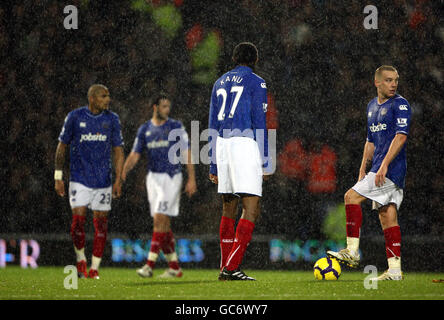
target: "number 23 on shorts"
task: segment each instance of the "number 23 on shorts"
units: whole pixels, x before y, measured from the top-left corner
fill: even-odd
[[[110,204],[111,200],[111,195],[110,193],[106,193],[106,194],[103,193],[99,195],[101,196],[100,204]]]

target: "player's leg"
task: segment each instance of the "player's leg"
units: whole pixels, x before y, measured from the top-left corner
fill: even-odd
[[[151,242],[150,250],[148,255],[147,264],[151,269],[154,269],[157,260],[163,243],[166,237],[167,233],[170,229],[170,218],[166,215],[162,213],[155,213],[153,216],[153,230]]]
[[[228,255],[231,251],[234,242],[235,234],[235,220],[237,215],[239,202],[239,197],[235,195],[231,194],[223,194],[222,196],[223,210],[219,228],[220,250],[221,259],[220,260],[220,269],[222,270],[226,263]]]
[[[169,268],[158,278],[168,278],[181,277],[183,273],[179,265],[178,258],[175,248],[175,242],[174,235],[171,229],[171,217],[163,213],[156,213],[153,218],[153,236],[151,244],[150,253],[147,263],[152,270],[159,255],[160,250],[162,250],[168,263]]]
[[[166,234],[161,248],[163,252],[168,263],[169,268],[161,275],[158,277],[163,278],[170,278],[181,277],[183,274],[182,270],[180,267],[177,254],[175,248],[175,238],[171,228]]]
[[[225,141],[227,149],[228,169],[219,179],[218,193],[231,193],[239,195],[241,198],[243,212],[234,233],[234,241],[225,263],[225,265],[219,276],[219,280],[256,280],[242,273],[239,268],[245,253],[247,247],[250,242],[254,228],[254,224],[260,212],[259,208],[260,198],[262,194],[262,186],[263,176],[261,156],[257,142],[252,139],[245,137],[233,137]],[[237,211],[237,205],[231,213],[226,215],[229,218],[235,218]],[[221,188],[226,185],[224,192],[221,192]],[[218,163],[218,174],[219,172],[219,161]]]
[[[362,224],[362,213],[361,204],[367,199],[353,189],[349,189],[344,195],[344,199],[346,215],[346,221],[347,247],[339,252],[330,251],[326,252],[328,256],[336,258],[341,262],[347,264],[352,267],[356,267],[360,262],[359,249],[360,231]]]
[[[160,250],[162,250],[168,263],[169,268],[158,277],[162,278],[169,278],[180,277],[183,275],[182,270],[179,265],[178,257],[175,248],[175,242],[174,235],[171,229],[171,218],[179,215],[179,210],[180,198],[182,190],[182,173],[177,174],[172,177],[165,173],[160,174],[150,174],[150,179],[151,188],[157,191],[151,193],[149,201],[155,205],[151,209],[156,211],[153,217],[153,233],[152,244],[147,264],[152,270],[158,257]],[[147,184],[148,190],[150,186]]]
[[[171,221],[172,217],[177,217],[179,214],[180,197],[182,190],[182,174],[177,174],[170,178],[166,178],[162,189],[166,190],[164,200],[167,204],[164,208],[164,214],[167,219],[161,230],[166,233],[163,241],[161,244],[161,248],[168,263],[169,268],[164,273],[159,276],[161,278],[174,278],[181,277],[183,274],[182,270],[179,265],[178,256],[175,249],[175,238],[171,226]]]
[[[72,220],[70,232],[74,246],[74,250],[76,255],[78,276],[83,278],[87,278],[87,263],[85,253],[84,251],[85,247],[85,230],[84,228],[86,219],[86,215],[87,207],[73,207],[72,210]]]
[[[148,200],[150,207],[150,214],[153,219],[153,229],[150,248],[146,262],[142,267],[136,270],[137,274],[142,277],[147,278],[153,276],[153,269],[157,260],[164,235],[156,232],[161,226],[161,222],[162,216],[156,217],[160,214],[157,213],[159,208],[161,208],[162,204],[161,193],[161,186],[160,175],[157,175],[151,172],[149,172],[146,177],[146,187]]]
[[[86,215],[88,206],[91,202],[92,196],[92,189],[88,188],[80,183],[70,182],[69,185],[69,200],[72,211],[72,218],[71,229],[70,231],[73,242],[77,260],[77,269],[79,277],[87,277],[87,261],[84,250],[85,246],[85,232],[84,228],[86,219]]]
[[[230,140],[218,137],[216,141],[216,153],[218,176],[218,193],[221,194],[222,200],[222,214],[219,227],[220,260],[220,271],[224,268],[227,258],[233,246],[235,235],[235,221],[238,213],[239,197],[233,194],[232,174],[230,174],[230,166],[231,168],[229,153]]]
[[[91,267],[89,273],[89,278],[99,279],[98,271],[101,261],[106,244],[108,228],[108,214],[111,209],[112,193],[112,186],[105,188],[93,189],[90,207],[93,212],[93,223],[95,231],[94,235]]]
[[[347,248],[351,251],[358,252],[359,248],[360,231],[362,224],[362,211],[361,204],[367,199],[352,189],[350,189],[344,194],[344,199],[346,215],[346,222],[347,244]]]
[[[223,271],[234,272],[238,272],[240,277],[245,277],[245,279],[239,279],[242,280],[255,280],[252,278],[247,276],[240,271],[239,268],[245,254],[247,248],[252,238],[252,234],[255,226],[255,223],[260,213],[260,197],[255,195],[244,194],[241,196],[242,202],[243,212],[236,229],[235,239],[230,253],[225,264],[225,267]]]
[[[93,221],[95,232],[94,234],[93,247],[91,266],[89,273],[89,277],[98,279],[98,271],[101,261],[106,244],[108,227],[108,211],[99,211],[93,210]]]
[[[388,270],[376,279],[378,280],[402,280],[403,278],[401,270],[401,233],[397,218],[397,210],[395,204],[390,204],[379,208],[379,217],[382,229],[384,233],[387,261],[388,259]]]

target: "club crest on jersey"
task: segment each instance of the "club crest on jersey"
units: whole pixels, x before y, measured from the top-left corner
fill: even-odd
[[[102,122],[102,128],[107,129],[109,128],[109,123],[108,122],[104,122],[103,124]]]
[[[85,128],[86,127],[86,123],[84,122],[80,122],[79,125],[81,128]]]
[[[380,114],[383,115],[385,115],[387,113],[387,109],[385,108],[381,109],[381,110]]]

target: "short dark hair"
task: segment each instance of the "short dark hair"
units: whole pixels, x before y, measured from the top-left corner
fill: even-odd
[[[151,108],[153,108],[154,105],[159,105],[161,100],[170,100],[169,96],[164,92],[161,92],[155,95],[150,99],[149,106]]]
[[[252,43],[250,42],[241,42],[234,48],[232,57],[233,61],[237,64],[242,64],[250,66],[254,66],[258,59],[258,50],[256,46]]]

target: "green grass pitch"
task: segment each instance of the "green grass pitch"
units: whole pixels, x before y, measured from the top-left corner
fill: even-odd
[[[153,278],[145,279],[138,276],[134,269],[105,267],[100,270],[100,279],[78,279],[78,289],[68,289],[64,288],[65,278],[70,274],[64,274],[64,267],[40,267],[36,269],[24,269],[14,266],[9,266],[0,270],[0,300],[70,300],[74,299],[85,300],[242,300],[371,300],[444,300],[444,283],[433,283],[432,279],[444,279],[444,273],[405,273],[405,281],[393,281],[379,282],[377,289],[365,289],[364,280],[369,275],[362,272],[343,270],[340,279],[336,281],[323,281],[315,280],[312,272],[306,271],[280,271],[244,270],[247,274],[257,278],[255,282],[245,282],[241,281],[223,282],[217,280],[218,270],[185,269],[183,278],[162,280],[155,277],[162,273],[163,269],[156,270]]]

